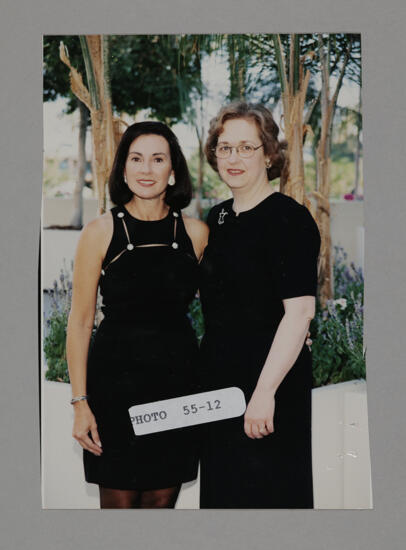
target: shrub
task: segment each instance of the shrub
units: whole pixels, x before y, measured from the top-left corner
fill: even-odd
[[[54,281],[53,287],[49,292],[51,296],[51,313],[45,320],[45,332],[43,344],[43,349],[47,366],[45,376],[47,380],[70,383],[66,355],[66,337],[68,318],[71,306],[72,294],[72,278],[73,262],[71,262],[69,270],[64,262],[63,268],[61,269],[59,279]],[[98,296],[96,307],[96,314],[95,318],[97,318],[100,310],[100,296]],[[93,329],[91,339],[93,339],[96,331],[96,324]]]
[[[196,295],[189,308],[188,316],[191,322],[193,328],[195,332],[199,343],[203,337],[205,328],[204,326],[204,322],[200,298]]]
[[[66,336],[67,322],[71,304],[72,290],[72,263],[69,271],[64,263],[59,276],[59,281],[55,280],[53,287],[50,291],[51,299],[51,312],[48,318],[45,319],[46,329],[46,334],[44,338],[43,349],[47,365],[47,369],[45,375],[47,380],[69,382],[69,378],[66,357]]]
[[[366,377],[365,358],[365,353],[363,345],[363,300],[364,280],[362,270],[351,263],[349,268],[346,264],[347,255],[341,247],[335,247],[333,268],[334,280],[334,299],[327,301],[327,307],[323,309],[318,301],[316,313],[311,325],[313,364],[313,386],[316,387],[328,384]]]

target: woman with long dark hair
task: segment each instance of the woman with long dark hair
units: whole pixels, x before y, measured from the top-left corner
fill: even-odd
[[[207,427],[201,463],[201,483],[200,500],[202,508],[313,508],[311,445],[311,399],[312,377],[311,354],[305,343],[310,321],[314,315],[317,280],[317,264],[320,242],[317,226],[307,209],[288,196],[273,191],[268,182],[287,169],[283,146],[278,140],[278,128],[269,110],[264,107],[240,102],[225,106],[211,122],[206,147],[208,161],[231,190],[233,197],[211,209],[208,218],[210,237],[201,262],[201,280],[200,289],[206,328],[200,355],[206,390],[235,386],[243,390],[248,405],[244,416],[211,423]]]
[[[158,122],[142,122],[131,125],[125,132],[118,147],[109,181],[110,197],[115,206],[107,213],[89,223],[82,232],[75,257],[72,305],[68,323],[67,348],[69,371],[72,388],[74,415],[73,435],[84,449],[85,480],[99,485],[101,508],[115,508],[174,507],[182,483],[196,478],[198,461],[196,428],[185,428],[139,436],[135,436],[128,410],[131,406],[185,395],[197,392],[196,371],[197,341],[187,317],[188,306],[195,296],[198,284],[198,263],[206,243],[208,231],[204,223],[183,215],[180,210],[189,204],[193,192],[185,159],[175,135],[166,125]],[[103,299],[103,319],[89,348],[94,319],[98,285]]]

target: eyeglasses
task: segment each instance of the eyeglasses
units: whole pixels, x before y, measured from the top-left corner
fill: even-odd
[[[217,158],[224,159],[230,157],[233,149],[235,149],[238,156],[242,158],[249,158],[253,156],[256,150],[263,146],[263,144],[256,147],[252,144],[248,143],[244,143],[237,146],[223,145],[218,145],[212,150]]]

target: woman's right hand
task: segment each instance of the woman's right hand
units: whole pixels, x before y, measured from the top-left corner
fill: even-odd
[[[102,454],[102,447],[98,432],[95,418],[86,401],[79,401],[73,405],[74,407],[74,422],[72,435],[79,443],[83,448],[97,456]],[[90,431],[91,437],[88,436]]]

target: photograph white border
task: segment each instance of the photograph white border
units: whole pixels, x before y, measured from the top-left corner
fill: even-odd
[[[289,1],[253,0],[249,3],[238,0],[190,0],[112,1],[96,0],[63,2],[52,0],[19,0],[2,7],[2,35],[1,140],[2,192],[0,226],[2,242],[0,350],[2,355],[1,392],[2,445],[1,478],[2,498],[1,531],[2,544],[7,550],[40,548],[46,550],[127,548],[170,549],[221,549],[299,548],[307,550],[352,548],[374,550],[403,548],[405,534],[404,519],[406,513],[404,472],[405,456],[404,389],[406,382],[403,345],[406,320],[406,298],[404,276],[406,269],[406,233],[404,227],[406,196],[404,177],[405,122],[404,95],[406,80],[403,70],[405,43],[405,9],[402,0],[363,0],[359,3],[328,0]],[[226,32],[314,32],[320,30],[324,32],[361,32],[363,48],[363,92],[366,243],[366,333],[369,417],[375,509],[363,511],[272,510],[226,511],[128,511],[103,511],[103,518],[93,511],[41,511],[39,416],[38,269],[42,174],[42,34],[46,34]]]

